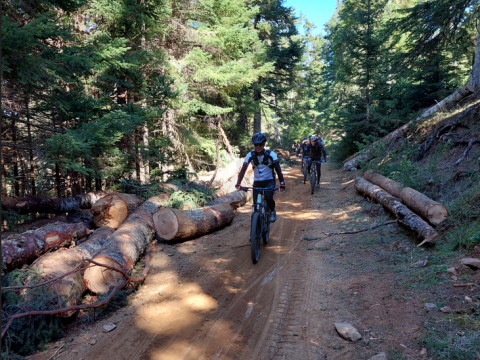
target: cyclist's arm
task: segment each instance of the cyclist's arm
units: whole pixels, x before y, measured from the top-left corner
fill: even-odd
[[[278,176],[281,185],[285,184],[283,175],[281,169],[279,161],[275,161],[273,164],[275,170]]]
[[[323,154],[323,156],[326,162],[327,158],[327,153],[323,145],[321,145],[321,150]]]
[[[237,184],[241,184],[242,181],[247,170],[249,163],[244,163],[239,173],[238,177]]]

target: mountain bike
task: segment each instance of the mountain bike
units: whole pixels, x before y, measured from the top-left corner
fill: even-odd
[[[320,163],[323,161],[312,161],[311,164],[311,170],[309,179],[311,186],[311,195],[315,194],[314,193],[316,182],[316,168],[315,164],[318,163],[322,164]]]
[[[260,238],[263,238],[263,242],[266,246],[269,241],[269,235],[271,224],[270,218],[271,214],[264,196],[264,191],[277,191],[279,188],[270,188],[248,187],[241,187],[241,190],[246,191],[251,190],[255,190],[259,191],[256,199],[254,199],[253,210],[251,220],[251,229],[250,233],[251,249],[251,258],[254,265],[258,262],[260,253]]]

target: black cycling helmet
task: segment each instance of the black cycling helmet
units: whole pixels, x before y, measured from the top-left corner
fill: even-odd
[[[308,139],[309,137],[309,140],[311,140],[312,136],[315,136],[313,135],[309,135]]]
[[[257,144],[261,144],[266,142],[266,136],[262,133],[261,132],[259,133],[254,134],[251,140],[252,144],[257,145]]]

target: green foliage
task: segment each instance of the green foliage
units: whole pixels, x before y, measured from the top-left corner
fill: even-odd
[[[22,223],[26,221],[31,220],[31,217],[27,215],[21,215],[15,212],[13,212],[2,210],[1,212],[1,216],[2,220],[6,221],[6,223],[8,230],[12,231],[16,231],[16,225],[20,223]]]
[[[177,191],[171,194],[168,204],[168,206],[173,208],[180,209],[194,209],[206,206],[209,201],[213,200],[214,190],[209,189],[195,184],[189,184],[189,189],[185,191]]]
[[[29,355],[35,351],[43,349],[46,344],[55,340],[63,336],[63,325],[60,318],[54,315],[50,316],[39,316],[25,317],[14,320],[7,333],[2,340],[2,347],[6,347],[13,352],[22,355]],[[59,307],[65,304],[58,304],[58,295],[49,289],[44,287],[38,287],[23,291],[13,291],[9,290],[2,292],[3,301],[2,304],[2,325],[6,320],[6,316],[24,312],[38,310],[42,311],[51,309],[53,307]],[[2,277],[2,287],[11,286],[20,286],[26,283],[32,285],[36,284],[42,280],[41,275],[33,270],[15,270]]]

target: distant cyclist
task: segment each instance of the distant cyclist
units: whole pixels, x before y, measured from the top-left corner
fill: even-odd
[[[303,140],[302,144],[300,145],[301,151],[301,165],[303,169],[303,159],[305,158],[306,154],[307,147],[309,143],[309,140],[306,136]]]
[[[316,136],[312,136],[310,143],[307,148],[307,154],[310,158],[308,161],[308,173],[311,169],[312,161],[322,161],[322,154],[323,156],[323,162],[326,162],[327,154],[325,149],[322,144],[318,141]],[[321,174],[321,162],[316,163],[317,176],[316,183],[316,187],[318,188],[321,186],[319,185]]]
[[[323,145],[327,144],[326,143],[322,136],[323,135],[318,134],[320,135],[317,135],[317,141],[318,141]]]
[[[300,149],[300,144],[299,142],[295,142],[292,146],[292,148],[296,154],[296,156],[298,156]]]
[[[268,188],[275,188],[275,176],[274,171],[276,172],[280,181],[280,189],[285,191],[285,184],[278,157],[273,151],[265,149],[266,136],[262,133],[257,133],[253,135],[252,140],[255,150],[247,154],[242,167],[238,176],[237,184],[234,186],[238,189],[240,189],[243,178],[250,162],[251,162],[254,170],[254,180],[253,187]],[[275,222],[276,220],[275,202],[273,198],[275,192],[273,191],[265,191],[264,194],[265,199],[271,212],[271,222]],[[253,190],[253,196],[255,200],[259,191]]]

